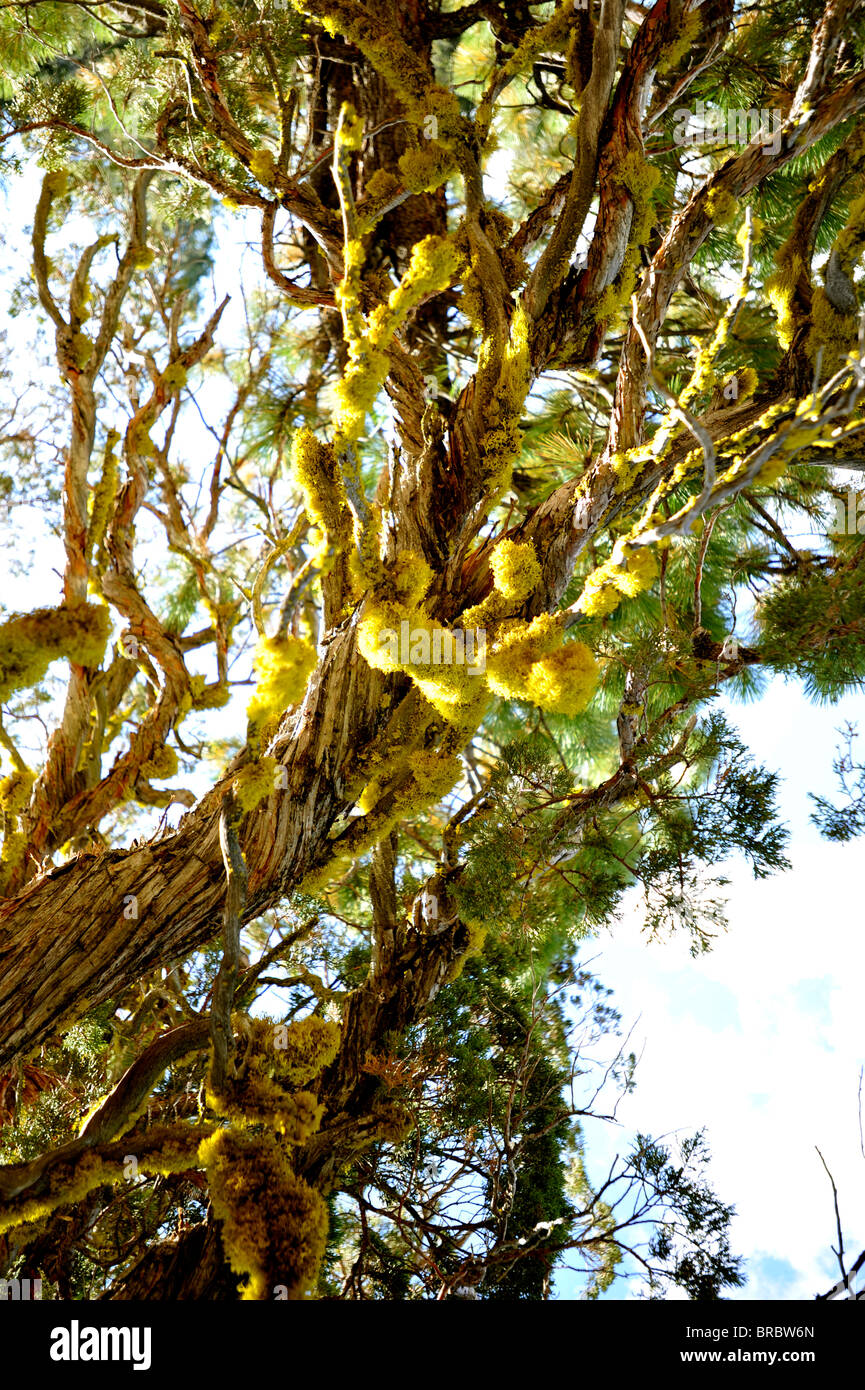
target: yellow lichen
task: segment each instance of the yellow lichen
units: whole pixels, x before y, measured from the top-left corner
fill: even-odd
[[[461,918],[461,924],[466,930],[469,942],[450,965],[444,978],[444,984],[452,983],[459,977],[469,959],[482,953],[488,933],[488,927],[483,923],[473,919]]]
[[[111,625],[109,611],[105,606],[96,604],[80,604],[73,608],[44,609],[11,618],[0,625],[0,701],[5,701],[15,690],[34,686],[42,679],[52,661],[65,658],[85,667],[97,667],[102,660]]]
[[[251,811],[266,797],[274,793],[277,787],[280,773],[280,764],[273,757],[261,757],[240,769],[233,779],[232,786],[235,798],[240,811],[245,814]]]
[[[528,701],[551,713],[576,715],[586,708],[597,686],[600,668],[589,648],[584,643],[574,642],[562,647],[563,630],[554,615],[543,614],[529,623],[517,623],[494,646],[487,664],[487,681],[491,690],[502,697]]]
[[[760,240],[765,229],[765,221],[752,213],[751,222],[751,240],[753,246]],[[747,220],[744,220],[736,234],[736,242],[744,253],[748,239],[749,230]]]
[[[685,54],[690,51],[701,30],[701,16],[699,8],[695,8],[682,20],[678,36],[668,44],[664,49],[659,60],[657,69],[658,73],[664,73],[674,68]]]
[[[27,837],[19,827],[19,817],[26,810],[35,779],[30,770],[17,770],[0,782],[0,830],[3,842],[0,852],[0,892],[4,891],[11,876],[23,860],[27,847]]]
[[[736,215],[739,207],[739,201],[732,193],[724,189],[711,189],[707,196],[705,205],[707,214],[717,226],[722,226],[732,222]]]
[[[391,172],[383,168],[378,168],[367,181],[364,187],[365,196],[377,201],[389,198],[395,194],[399,186],[399,182]]]
[[[485,428],[479,442],[483,479],[488,492],[499,497],[510,485],[512,466],[522,447],[520,422],[531,380],[529,348],[531,326],[523,305],[518,303],[512,318],[508,340],[504,348],[499,378],[492,391],[485,413]],[[491,348],[491,341],[485,338],[479,351],[479,377]]]
[[[322,555],[339,552],[346,546],[351,534],[351,516],[341,475],[333,446],[322,444],[309,429],[299,429],[292,440],[291,461],[294,479],[303,492],[307,516],[323,533],[322,543],[319,548]]]
[[[286,1025],[260,1018],[253,1021],[253,1035],[267,1047],[268,1057],[272,1054],[277,1071],[289,1083],[296,1086],[306,1085],[335,1059],[340,1045],[341,1031],[337,1023],[313,1015]]]
[[[85,547],[85,559],[89,563],[93,557],[102,558],[100,554],[109,519],[113,508],[118,486],[118,464],[115,450],[120,437],[116,430],[110,429],[106,439],[102,475],[92,494],[90,516]]]
[[[162,374],[161,380],[164,387],[170,392],[178,391],[186,385],[187,379],[187,371],[180,362],[176,362],[166,367]]]
[[[415,194],[434,191],[446,181],[454,169],[454,160],[452,154],[443,146],[432,140],[426,147],[406,150],[399,158],[398,165],[404,186],[408,192]]]
[[[381,75],[404,105],[408,120],[423,130],[425,137],[437,136],[451,148],[468,139],[471,134],[469,124],[461,116],[457,95],[431,82],[427,62],[403,38],[387,12],[347,5],[343,0],[326,0],[316,7],[316,17],[329,33],[341,35],[365,54],[375,72]],[[290,0],[295,8],[302,13],[309,8],[302,0]]]
[[[178,770],[178,759],[175,750],[167,744],[162,744],[157,746],[146,761],[141,765],[141,772],[144,777],[149,779],[155,777],[162,779],[174,776]]]
[[[447,794],[459,780],[463,772],[461,760],[457,755],[442,755],[438,750],[416,750],[411,759],[411,778],[403,805],[403,816],[409,819],[414,812],[418,814]]]
[[[811,330],[808,336],[806,347],[812,361],[816,361],[817,351],[822,348],[822,373],[824,377],[834,372],[841,366],[856,343],[858,334],[857,315],[842,313],[833,306],[822,286],[814,290],[811,309]]]
[[[521,602],[527,598],[541,578],[541,569],[532,542],[518,543],[505,538],[496,547],[491,558],[491,565],[497,590],[506,598]]]
[[[369,597],[358,630],[358,649],[370,666],[389,673],[405,671],[435,709],[452,723],[459,725],[466,719],[482,715],[484,697],[483,674],[487,635],[474,629],[451,630],[431,621],[423,608]],[[426,576],[419,570],[416,584],[424,583]]]
[[[19,814],[27,807],[34,782],[34,775],[29,771],[17,770],[0,781],[0,811],[6,814]]]
[[[229,1118],[241,1126],[265,1125],[280,1134],[285,1143],[299,1145],[307,1143],[319,1126],[324,1109],[313,1092],[303,1089],[337,1055],[340,1039],[340,1026],[314,1016],[285,1025],[265,1017],[251,1018],[242,1014],[233,1020],[244,1036],[243,1065],[236,1075],[229,1075],[216,1090],[213,1083],[212,1068],[208,1072],[206,1095],[208,1105],[218,1115]]]
[[[316,652],[313,644],[290,635],[284,637],[260,638],[256,647],[253,664],[257,677],[257,685],[247,709],[247,716],[250,723],[259,728],[271,719],[281,716],[286,710],[299,702],[305,691],[309,676],[316,663]]]
[[[365,234],[373,230],[386,209],[394,203],[400,193],[400,182],[391,171],[379,168],[364,185],[363,196],[357,206],[358,229]]]
[[[71,352],[73,360],[77,367],[82,370],[86,369],[93,355],[94,345],[91,339],[82,330],[72,335],[71,344]]]
[[[427,593],[435,574],[422,555],[412,550],[402,550],[396,555],[395,560],[387,575],[387,581],[398,602],[412,609],[416,608]]]
[[[627,191],[634,206],[626,250],[617,276],[602,292],[592,311],[593,318],[598,321],[610,318],[628,304],[635,288],[641,263],[640,250],[648,241],[654,217],[653,198],[661,179],[661,172],[645,160],[641,153],[633,150],[628,152],[618,166],[611,170],[611,178]]]
[[[267,1132],[254,1136],[222,1129],[201,1144],[198,1157],[206,1169],[214,1213],[222,1225],[222,1239],[231,1269],[248,1280],[240,1295],[245,1301],[273,1298],[276,1288],[284,1288],[289,1299],[301,1299],[314,1283],[325,1248],[328,1225],[327,1207],[321,1196],[301,1178],[295,1174],[278,1142]]]
[[[96,1188],[127,1177],[127,1153],[106,1156],[88,1149],[74,1157],[51,1164],[47,1179],[47,1190],[34,1197],[23,1194],[4,1203],[0,1218],[0,1233],[50,1215],[59,1208],[80,1202]],[[151,1126],[146,1135],[147,1149],[136,1156],[142,1174],[163,1175],[184,1171],[197,1166],[197,1152],[201,1139],[200,1131],[184,1126]]]
[[[317,867],[308,871],[305,875],[300,885],[300,892],[314,896],[323,892],[330,884],[344,875],[351,866],[352,861],[351,856],[343,855],[336,855]]]
[[[658,573],[657,563],[650,549],[643,547],[631,552],[627,557],[625,574],[613,580],[625,596],[631,597],[651,587]]]
[[[835,247],[839,257],[840,265],[846,274],[850,274],[865,248],[865,191],[851,203],[846,224],[836,240]]]
[[[791,460],[781,452],[766,463],[761,469],[758,475],[759,480],[762,485],[773,485],[783,474]]]
[[[390,362],[385,350],[409,312],[423,300],[445,289],[456,275],[459,263],[458,254],[448,237],[429,236],[414,245],[410,262],[399,284],[390,294],[387,303],[375,309],[367,322],[359,311],[360,271],[364,255],[361,243],[348,241],[345,251],[345,275],[335,295],[341,308],[348,343],[347,366],[335,390],[336,414],[335,452],[339,456],[353,447],[361,434],[366,417],[374,402],[388,373]]]
[[[751,367],[744,367],[731,374],[724,384],[723,393],[726,399],[732,399],[740,402],[754,394],[757,388],[759,379],[756,370]]]
[[[798,281],[803,269],[803,259],[786,244],[776,254],[775,261],[779,269],[766,280],[766,292],[776,315],[778,328],[778,337],[781,347],[786,350],[791,345],[797,322],[794,306],[794,295]]]
[[[230,691],[227,683],[207,683],[205,677],[197,674],[192,676],[190,682],[191,698],[191,708],[198,709],[207,709],[224,707],[230,699]]]
[[[365,853],[381,840],[400,820],[416,818],[446,795],[462,775],[462,763],[457,755],[430,748],[413,750],[409,758],[397,756],[392,765],[384,767],[374,779],[374,795],[362,797],[368,809],[363,816],[355,820],[340,843],[354,856]]]
[[[207,1105],[215,1114],[233,1121],[241,1127],[265,1124],[282,1138],[284,1143],[296,1146],[306,1144],[319,1129],[324,1108],[313,1093],[302,1090],[288,1091],[269,1074],[249,1070],[240,1078],[231,1078],[217,1095],[208,1085],[206,1092]]]
[[[530,26],[524,33],[518,45],[496,73],[477,111],[476,123],[481,139],[485,141],[493,115],[496,96],[511,80],[532,67],[540,55],[566,51],[568,38],[573,22],[572,14],[567,4],[556,5],[554,13],[544,24]]]
[[[604,583],[602,578],[598,582],[594,582],[594,576],[589,576],[585,583],[584,588],[577,605],[580,611],[590,617],[597,617],[604,616],[615,610],[620,604],[622,596],[620,592],[614,585]]]
[[[275,160],[271,150],[263,149],[253,153],[249,161],[249,168],[256,179],[265,186],[272,186],[276,179],[277,173]]]
[[[374,1105],[370,1118],[371,1122],[368,1137],[369,1142],[379,1139],[392,1144],[400,1143],[414,1127],[415,1121],[413,1114],[407,1106],[397,1101],[381,1101]]]
[[[414,244],[408,266],[398,286],[390,293],[386,307],[381,306],[372,312],[369,323],[370,338],[375,346],[386,344],[410,311],[424,299],[445,289],[456,276],[459,268],[458,252],[449,238],[430,235]]]
[[[631,552],[624,564],[617,550],[606,563],[600,566],[587,577],[582,594],[577,602],[577,608],[588,616],[601,616],[614,610],[619,604],[621,597],[633,597],[650,587],[657,574],[657,566],[654,556],[648,548],[642,547]]]

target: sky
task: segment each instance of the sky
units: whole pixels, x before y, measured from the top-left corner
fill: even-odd
[[[836,706],[811,706],[798,684],[778,677],[758,704],[726,704],[726,711],[757,759],[783,775],[778,804],[792,833],[788,849],[792,870],[756,882],[744,861],[726,865],[729,928],[707,955],[692,960],[684,937],[653,944],[641,937],[638,912],[632,909],[592,946],[593,970],[613,992],[626,1029],[635,1025],[630,1044],[640,1057],[634,1092],[619,1105],[620,1128],[592,1121],[586,1129],[589,1174],[596,1177],[636,1131],[659,1135],[705,1128],[712,1153],[710,1179],[718,1195],[737,1209],[730,1233],[732,1250],[746,1257],[747,1284],[730,1297],[746,1299],[805,1300],[828,1290],[840,1276],[830,1246],[837,1243],[831,1186],[815,1148],[820,1147],[837,1185],[849,1266],[865,1245],[865,1159],[861,1147],[858,1090],[865,1049],[862,1026],[863,942],[861,842],[827,843],[810,821],[809,791],[831,796],[835,791],[832,762],[841,723],[863,716],[862,696],[847,696]],[[607,1297],[633,1296],[620,1280]],[[559,1297],[569,1297],[568,1280],[559,1281]]]

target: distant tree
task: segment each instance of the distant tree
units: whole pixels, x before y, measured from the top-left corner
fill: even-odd
[[[527,3],[327,0],[308,4],[11,0],[0,8],[3,178],[19,200],[37,168],[31,276],[9,283],[0,386],[0,493],[9,576],[45,564],[21,518],[38,514],[64,556],[54,598],[28,608],[0,593],[0,896],[0,1255],[8,1272],[40,1273],[59,1294],[83,1298],[545,1298],[568,1265],[589,1297],[639,1270],[649,1293],[716,1299],[742,1279],[727,1236],[731,1211],[707,1186],[703,1135],[672,1145],[643,1135],[600,1181],[584,1148],[584,1119],[609,1113],[634,1071],[582,944],[638,886],[650,933],[684,929],[700,952],[724,926],[722,861],[741,851],[759,877],[786,866],[773,772],[757,765],[712,703],[722,689],[757,696],[773,670],[800,676],[816,698],[833,698],[865,674],[863,548],[856,527],[826,529],[847,495],[831,465],[864,469],[858,264],[865,241],[865,33],[855,0]]]

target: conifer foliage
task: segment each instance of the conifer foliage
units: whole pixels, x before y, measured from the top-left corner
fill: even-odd
[[[0,9],[0,170],[9,199],[30,201],[28,237],[1,282],[7,326],[0,357],[0,1273],[38,1275],[62,1298],[541,1299],[566,1286],[596,1298],[618,1275],[707,1300],[742,1282],[728,1232],[732,1209],[711,1190],[705,1134],[671,1144],[646,1135],[598,1174],[585,1130],[635,1084],[633,1059],[586,945],[623,907],[643,912],[647,933],[684,932],[697,953],[723,928],[724,861],[743,853],[759,877],[787,867],[772,770],[759,765],[718,707],[721,691],[758,697],[771,671],[801,678],[816,699],[833,699],[865,676],[865,565],[847,480],[865,467],[860,272],[865,240],[865,22],[859,1],[511,0],[9,0]],[[861,830],[861,774],[851,813],[818,807],[836,838]]]

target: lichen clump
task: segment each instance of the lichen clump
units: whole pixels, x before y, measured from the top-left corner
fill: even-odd
[[[487,666],[487,681],[492,692],[504,697],[529,701],[552,713],[576,715],[586,708],[597,686],[600,668],[589,648],[579,641],[562,646],[563,629],[553,614],[544,614],[530,622],[519,622],[509,629],[505,637],[495,644]]]
[[[865,247],[865,192],[851,202],[846,224],[836,239],[824,274],[826,287],[815,289],[811,310],[811,327],[806,346],[812,361],[816,363],[818,351],[822,350],[822,368],[828,374],[838,369],[855,346],[858,334],[858,298],[853,278],[854,271]]]
[[[840,312],[831,302],[824,289],[818,286],[814,291],[811,309],[811,320],[812,326],[807,339],[807,350],[812,361],[816,362],[817,352],[822,349],[822,370],[824,377],[839,369],[856,344],[858,333],[857,315]]]
[[[759,383],[759,379],[755,369],[750,366],[738,369],[728,377],[724,384],[724,392],[727,399],[731,398],[740,402],[753,395]]]
[[[795,291],[804,265],[802,258],[786,243],[776,254],[775,259],[778,269],[766,282],[766,291],[777,319],[777,329],[780,346],[785,350],[789,348],[792,342],[797,322],[797,317],[794,302]]]
[[[161,376],[161,383],[166,390],[172,393],[180,390],[186,385],[188,377],[187,369],[179,362],[175,362],[166,367]]]
[[[101,553],[105,535],[118,490],[119,472],[116,451],[116,446],[119,440],[119,433],[113,429],[108,432],[105,443],[102,475],[92,494],[90,510],[90,516],[85,547],[85,557],[88,562],[95,556],[100,567],[104,564],[104,557]]]
[[[250,723],[257,728],[282,715],[286,710],[299,702],[303,696],[310,675],[316,664],[316,651],[312,643],[289,634],[284,637],[259,638],[252,663],[257,676],[257,685],[247,708],[247,716]]]
[[[34,775],[27,770],[18,770],[0,781],[0,831],[4,840],[0,854],[0,892],[4,891],[11,875],[21,861],[26,851],[27,840],[20,828],[20,817],[27,807],[34,782]]]
[[[679,34],[662,52],[658,65],[658,73],[665,73],[673,69],[685,54],[689,52],[702,27],[702,18],[699,8],[695,8],[688,13],[682,22]]]
[[[482,716],[485,698],[483,672],[486,636],[471,629],[448,630],[432,620],[423,601],[434,575],[421,555],[407,551],[400,553],[377,592],[368,596],[358,630],[358,649],[371,667],[389,673],[401,671],[409,675],[436,711],[454,725],[474,725]]]
[[[255,1136],[222,1129],[201,1144],[198,1157],[206,1170],[214,1213],[222,1224],[222,1239],[231,1269],[248,1280],[240,1295],[245,1300],[266,1300],[284,1288],[289,1299],[301,1299],[314,1283],[325,1249],[328,1226],[327,1208],[322,1196],[292,1171],[287,1156],[276,1139],[266,1132]]]
[[[657,564],[651,551],[647,548],[640,548],[630,554],[624,564],[620,563],[616,554],[590,574],[585,582],[583,591],[577,603],[577,608],[588,616],[601,616],[613,611],[624,597],[634,597],[651,586],[657,574]]]
[[[425,299],[445,289],[457,275],[460,256],[449,238],[431,235],[414,244],[409,265],[399,284],[391,291],[386,305],[377,306],[366,322],[359,313],[360,273],[366,255],[360,241],[349,242],[345,251],[345,275],[335,294],[341,308],[348,341],[347,367],[336,389],[336,429],[334,448],[336,455],[342,454],[357,442],[366,418],[388,373],[390,362],[386,348],[409,312]]]
[[[357,800],[358,808],[364,812],[364,820],[357,823],[359,839],[353,850],[357,855],[370,848],[400,820],[418,816],[437,802],[450,791],[462,775],[462,763],[456,754],[444,754],[434,749],[415,749],[409,754],[397,755],[392,762],[386,762],[371,779]],[[398,794],[386,808],[380,805],[385,795],[398,789]]]
[[[313,1015],[286,1025],[274,1024],[269,1019],[252,1019],[253,1037],[271,1040],[276,1070],[289,1084],[300,1086],[307,1084],[335,1059],[339,1048],[341,1033],[337,1023]]]
[[[207,1103],[216,1114],[230,1118],[240,1125],[263,1124],[280,1133],[285,1142],[296,1145],[307,1142],[320,1126],[322,1108],[313,1092],[303,1089],[337,1054],[341,1037],[338,1024],[312,1016],[289,1024],[277,1024],[273,1019],[242,1017],[242,1030],[245,1035],[245,1053],[240,1075],[228,1078],[217,1091],[208,1073]]]
[[[541,569],[532,543],[517,543],[505,538],[496,546],[491,558],[491,567],[496,588],[505,598],[521,602],[527,598],[541,578]]]
[[[706,211],[708,215],[717,226],[723,226],[732,222],[737,213],[739,205],[737,198],[729,191],[722,189],[712,189],[706,197]]]
[[[25,1193],[4,1203],[0,1216],[0,1234],[28,1222],[37,1221],[58,1209],[81,1201],[96,1188],[110,1182],[117,1182],[126,1176],[125,1167],[128,1155],[124,1152],[114,1155],[106,1156],[88,1149],[76,1156],[52,1165],[48,1175],[48,1190],[35,1197]],[[183,1125],[153,1125],[146,1134],[147,1148],[136,1155],[141,1173],[155,1176],[183,1172],[196,1166],[200,1132]],[[132,1146],[132,1140],[122,1145],[124,1151]]]
[[[232,787],[237,805],[241,813],[245,814],[251,811],[264,799],[276,790],[281,770],[280,765],[275,758],[264,756],[242,767],[233,779]]]
[[[65,658],[85,667],[98,667],[103,657],[110,630],[110,616],[107,608],[99,604],[81,604],[73,608],[41,609],[26,615],[13,617],[0,625],[0,701],[4,701],[17,689],[33,687],[43,678],[51,662],[59,658]]]
[[[299,429],[292,440],[291,462],[294,479],[304,494],[305,508],[310,521],[321,529],[329,545],[340,550],[348,541],[351,531],[351,516],[335,453],[332,447],[321,443],[309,429]]]
[[[496,588],[484,601],[464,613],[465,630],[444,630],[434,623],[422,601],[432,575],[422,558],[406,555],[395,569],[390,597],[369,597],[359,627],[358,649],[372,667],[389,672],[406,672],[436,712],[458,731],[472,731],[485,713],[491,694],[528,701],[554,713],[574,715],[584,710],[596,688],[599,669],[589,649],[579,642],[563,646],[563,627],[555,617],[546,613],[529,622],[507,623],[508,606],[524,602],[541,579],[541,568],[532,542],[519,543],[506,538],[495,547],[490,561]],[[386,781],[378,774],[363,796],[364,805],[374,805]],[[482,625],[488,621],[495,625],[490,636]],[[416,753],[411,754],[411,766],[416,773]],[[625,576],[632,585],[637,582],[633,575]]]
[[[324,1109],[312,1092],[303,1090],[288,1092],[269,1074],[248,1071],[241,1079],[233,1080],[217,1095],[208,1089],[207,1098],[209,1107],[215,1114],[230,1119],[242,1127],[265,1124],[279,1134],[286,1144],[303,1145],[318,1131]]]
[[[246,1041],[242,1065],[215,1094],[210,1073],[207,1084],[207,1103],[215,1113],[230,1119],[236,1127],[220,1130],[200,1145],[199,1160],[206,1169],[214,1212],[221,1222],[223,1242],[231,1269],[248,1279],[241,1296],[248,1300],[271,1298],[279,1287],[289,1299],[301,1298],[315,1280],[324,1250],[328,1225],[326,1205],[320,1195],[292,1170],[286,1146],[305,1144],[319,1128],[323,1109],[313,1091],[303,1090],[337,1055],[341,1035],[339,1025],[313,1016],[284,1025],[266,1017],[235,1016]],[[249,1125],[266,1126],[262,1133],[248,1134]]]
[[[153,751],[149,757],[141,766],[141,772],[144,777],[149,779],[155,777],[162,779],[174,776],[178,770],[178,759],[175,750],[167,744],[160,744]]]
[[[219,682],[208,683],[203,675],[197,674],[192,676],[190,682],[191,708],[199,710],[224,707],[230,699],[230,691],[227,683]]]
[[[531,369],[529,349],[531,326],[523,306],[518,304],[513,314],[508,341],[505,345],[499,378],[493,390],[485,412],[486,427],[479,441],[483,480],[488,491],[496,497],[504,493],[510,485],[512,466],[521,451],[522,441],[520,423],[531,380]],[[479,376],[483,371],[492,345],[484,340],[478,354]]]
[[[603,291],[593,309],[593,316],[597,322],[610,318],[628,304],[636,286],[638,273],[641,265],[640,248],[648,242],[654,217],[653,200],[662,176],[660,170],[649,164],[638,151],[629,151],[619,165],[610,171],[613,179],[628,193],[633,206],[633,210],[626,251],[616,277]]]
[[[425,148],[408,149],[399,157],[398,165],[406,191],[415,194],[434,191],[446,181],[453,170],[453,158],[446,148],[432,140]]]
[[[276,179],[277,173],[275,160],[271,150],[262,149],[254,152],[249,161],[250,171],[259,182],[266,186],[272,186]]]

